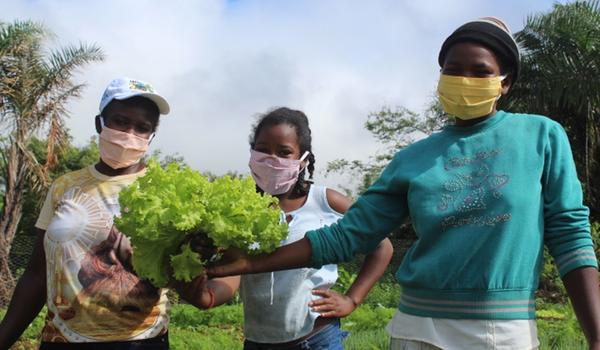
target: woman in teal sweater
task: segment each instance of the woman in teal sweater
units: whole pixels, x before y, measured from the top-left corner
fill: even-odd
[[[264,257],[243,259],[208,270],[214,276],[268,271],[309,265],[316,266],[350,260],[357,253],[370,252],[389,233],[410,217],[418,239],[408,251],[396,275],[403,288],[398,310],[388,327],[392,340],[392,348],[531,349],[539,346],[535,321],[534,296],[543,262],[543,245],[547,245],[557,265],[591,349],[600,349],[600,295],[598,287],[597,268],[590,232],[588,208],[582,204],[582,193],[566,133],[559,124],[543,116],[510,113],[496,110],[497,100],[508,92],[520,73],[518,47],[505,24],[496,18],[485,18],[462,25],[445,40],[438,56],[442,70],[438,86],[439,98],[446,112],[456,117],[456,123],[398,152],[379,178],[356,202],[338,223],[307,233],[306,238]]]

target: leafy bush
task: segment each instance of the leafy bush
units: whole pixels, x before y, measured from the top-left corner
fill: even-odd
[[[568,300],[566,290],[555,264],[547,248],[544,248],[544,266],[540,277],[539,290],[538,288],[537,296],[541,298],[546,302],[562,304],[567,303]],[[593,222],[591,225],[591,234],[594,245],[596,256],[600,255],[600,222]]]
[[[537,292],[537,296],[544,299],[545,301],[555,303],[565,303],[567,300],[566,290],[554,261],[547,248],[545,246],[544,251],[544,263],[542,272],[540,278],[539,287]]]
[[[553,304],[545,303],[542,299],[536,300],[538,335],[541,343],[541,349],[576,349],[583,345],[582,349],[587,348],[584,336],[572,308],[569,304]]]
[[[374,285],[365,299],[362,304],[368,304],[374,306],[381,306],[385,307],[396,308],[400,300],[401,288],[399,284],[392,279],[382,278],[380,281]],[[356,278],[357,274],[352,267],[345,264],[343,265],[338,265],[338,274],[339,276],[333,289],[341,293],[345,293],[350,287]]]
[[[591,230],[592,238],[594,245],[594,249],[597,257],[600,256],[600,222],[594,222],[592,223],[591,224]]]
[[[356,278],[358,273],[353,272],[341,265],[338,265],[338,278],[333,288],[335,290],[341,293],[345,293],[350,287]]]
[[[377,306],[372,306],[368,304],[363,304],[356,309],[352,314],[342,320],[342,328],[351,332],[384,329],[385,327],[396,311],[396,308],[389,308]]]
[[[363,304],[367,304],[373,306],[380,306],[388,308],[397,308],[400,300],[401,291],[401,287],[398,283],[392,282],[383,283],[379,282],[371,290],[365,299]]]

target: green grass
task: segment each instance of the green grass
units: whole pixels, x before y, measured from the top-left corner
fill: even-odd
[[[389,349],[389,336],[385,330],[386,329],[377,329],[375,330],[369,330],[363,331],[351,332],[344,344],[345,350],[385,350]]]
[[[241,304],[227,305],[205,311],[199,310],[190,305],[178,304],[171,309],[171,321],[169,334],[171,346],[173,350],[184,349],[217,350],[241,349],[243,341],[242,329],[243,319],[243,309]],[[538,300],[537,304],[538,328],[541,345],[540,349],[574,350],[587,349],[586,343],[570,305],[550,304]],[[360,307],[351,315],[342,321],[342,328],[351,332],[345,343],[346,350],[372,350],[389,348],[389,339],[384,327],[395,313],[395,307],[382,306],[381,303],[367,303]],[[45,315],[44,310],[26,330],[19,341],[12,349],[19,350],[37,349],[38,341]],[[394,288],[383,287],[374,293],[381,293],[379,300],[392,302],[392,297],[385,296],[385,292],[392,294],[398,293]],[[0,309],[0,319],[4,316],[4,311]]]
[[[202,311],[190,305],[179,304],[174,306],[171,311],[171,323],[169,333],[170,344],[172,349],[188,349],[209,350],[216,349],[220,350],[231,349],[242,349],[243,339],[242,331],[243,315],[243,310],[241,305],[226,305],[213,309]]]
[[[221,328],[215,327],[199,326],[193,329],[187,328],[180,328],[175,326],[170,328],[169,338],[171,349],[221,350],[230,350],[242,349],[243,340],[241,330],[230,328]]]

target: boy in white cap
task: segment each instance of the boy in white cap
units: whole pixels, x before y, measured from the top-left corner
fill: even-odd
[[[169,113],[169,104],[149,83],[128,78],[120,78],[112,81],[105,90],[95,122],[99,138],[100,160],[95,165],[63,175],[52,184],[36,224],[38,236],[30,263],[17,285],[5,317],[0,324],[0,349],[8,348],[14,343],[46,303],[48,314],[41,338],[41,349],[168,349],[168,302],[165,290],[160,290],[135,275],[130,262],[131,250],[127,237],[113,226],[113,217],[120,212],[118,197],[120,191],[144,174],[145,166],[141,160],[156,132],[160,116]]]

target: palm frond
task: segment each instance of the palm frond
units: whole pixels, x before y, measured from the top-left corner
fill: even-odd
[[[0,25],[0,57],[11,56],[25,48],[33,47],[40,48],[43,39],[49,36],[49,32],[40,22],[26,21],[16,21],[14,22]]]
[[[540,109],[553,110],[568,109],[579,115],[587,114],[588,105],[600,106],[600,89],[598,89],[597,78],[600,74],[600,1],[580,1],[569,4],[555,4],[552,12],[528,17],[526,27],[515,36],[523,50],[523,74],[519,85],[511,95],[512,99],[521,100],[520,104]]]
[[[37,160],[34,154],[29,150],[27,146],[20,142],[16,142],[19,150],[23,155],[25,160],[22,165],[27,171],[26,172],[28,178],[32,189],[37,192],[42,191],[48,187],[50,179],[48,172],[44,168]]]
[[[41,97],[36,104],[34,110],[30,119],[31,127],[37,130],[46,126],[49,126],[54,116],[63,120],[68,116],[68,112],[66,109],[66,105],[70,99],[80,97],[83,90],[86,86],[85,84],[80,84],[69,87],[69,89],[57,91],[53,91],[52,95]]]
[[[63,118],[61,118],[59,113],[53,113],[50,124],[49,130],[47,134],[47,155],[45,164],[43,166],[45,172],[47,173],[55,167],[58,163],[58,158],[67,148],[69,144],[68,130],[64,124]]]
[[[62,151],[69,142],[68,130],[64,120],[68,116],[67,105],[72,98],[79,98],[86,84],[74,82],[74,75],[89,63],[102,61],[105,57],[98,45],[82,43],[60,47],[49,51],[43,49],[44,42],[51,34],[42,24],[30,21],[0,24],[0,123],[18,147],[24,158],[30,179],[37,186],[46,186],[48,173],[57,162]],[[28,148],[30,138],[46,133],[47,139],[47,159],[41,166]]]
[[[600,134],[597,126],[600,122],[600,86],[597,81],[600,76],[600,0],[591,0],[560,4],[555,4],[551,12],[528,17],[524,29],[515,35],[522,49],[522,72],[520,80],[511,91],[506,105],[510,108],[520,109],[525,112],[547,115],[560,122],[569,135],[579,173],[585,176],[586,201],[597,211],[600,206],[600,192],[591,186],[591,181],[600,171],[595,155],[600,149]]]
[[[92,44],[90,45],[81,43],[77,46],[72,45],[61,48],[52,52],[47,60],[42,65],[44,74],[37,89],[37,94],[43,96],[50,91],[69,89],[72,87],[71,81],[73,75],[86,65],[95,62],[100,62],[104,60],[104,55],[100,47]]]

